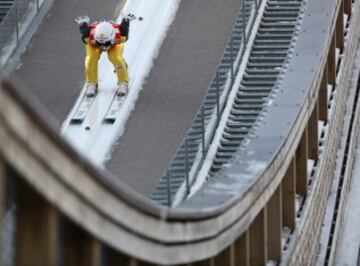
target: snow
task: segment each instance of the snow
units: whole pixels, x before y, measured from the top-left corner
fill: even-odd
[[[314,168],[315,161],[311,159],[308,159],[307,162],[307,171],[309,178],[311,175],[311,173]]]
[[[348,29],[347,24],[349,16],[345,13],[344,12],[343,20],[344,30],[347,31]]]
[[[139,17],[143,16],[143,21],[135,20],[131,22],[131,36],[125,46],[124,57],[129,66],[129,93],[123,104],[118,118],[114,124],[103,124],[102,120],[106,112],[114,93],[116,86],[116,78],[113,72],[113,67],[107,58],[106,53],[103,53],[99,62],[99,91],[87,117],[81,125],[74,125],[69,123],[70,119],[78,106],[85,92],[85,88],[83,88],[72,110],[64,122],[61,130],[66,139],[81,153],[98,166],[103,167],[105,162],[110,159],[111,149],[113,145],[123,134],[126,122],[135,106],[136,101],[140,92],[142,89],[142,85],[152,66],[154,60],[166,35],[167,30],[174,19],[180,0],[170,0],[166,1],[158,0],[128,0],[116,22],[120,22],[124,14],[133,13]],[[84,130],[89,125],[90,130]]]
[[[331,84],[328,84],[327,87],[327,92],[329,99],[330,97],[331,93],[332,95],[333,87],[335,87]]]
[[[340,62],[338,62],[340,58],[340,56],[339,58],[340,54],[340,50],[341,49],[337,48],[335,50],[335,59],[336,65]]]
[[[267,260],[266,266],[276,266],[277,265],[277,261],[269,260],[268,262]]]
[[[0,259],[0,265],[2,265],[11,266],[15,264],[14,262],[15,254],[15,241],[16,227],[17,209],[15,204],[12,204],[6,212],[1,222],[1,233],[0,238],[1,236],[0,250],[2,255],[3,255]]]

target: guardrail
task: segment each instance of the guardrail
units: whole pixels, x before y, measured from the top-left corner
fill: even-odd
[[[0,214],[7,213],[9,204],[4,205],[4,200],[14,195],[12,200],[15,205],[14,256],[17,265],[100,265],[105,261],[107,265],[213,265],[263,265],[272,260],[284,265],[309,265],[316,255],[316,247],[330,182],[330,177],[334,167],[348,89],[350,69],[354,58],[355,36],[359,36],[360,9],[359,0],[353,4],[348,0],[318,0],[309,3],[297,45],[289,64],[289,69],[279,87],[278,95],[268,110],[264,122],[259,126],[249,144],[224,171],[219,172],[214,182],[209,182],[192,198],[176,209],[157,206],[133,192],[117,178],[103,170],[95,168],[68,145],[49,124],[44,112],[20,85],[13,86],[7,80],[0,83]],[[346,47],[344,45],[344,14],[351,15]],[[324,132],[317,132],[319,121],[327,125]],[[342,51],[343,57],[336,57],[336,47]],[[313,159],[312,170],[308,173],[309,159]]]
[[[48,0],[14,0],[13,4],[3,19],[0,24],[0,66],[4,66],[11,55],[11,54],[16,48],[25,34],[32,20],[40,11],[44,4]]]

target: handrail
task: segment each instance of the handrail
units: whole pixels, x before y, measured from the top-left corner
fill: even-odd
[[[232,35],[228,42],[228,46],[225,47],[224,54],[226,53],[226,49],[230,47],[230,61],[226,75],[226,80],[223,85],[219,83],[220,67],[225,56],[220,59],[217,69],[211,80],[207,93],[203,99],[199,109],[194,119],[190,128],[182,141],[178,146],[168,166],[159,183],[166,183],[167,187],[167,206],[173,206],[176,191],[171,191],[172,183],[174,183],[171,168],[180,158],[184,156],[183,171],[183,180],[186,186],[183,198],[189,193],[191,185],[195,182],[195,178],[199,172],[202,164],[206,157],[208,150],[225,107],[228,96],[235,81],[235,75],[238,71],[242,61],[252,28],[255,22],[256,15],[263,0],[243,0],[238,17],[242,17],[242,37],[239,50],[235,55],[233,46],[234,40]],[[207,101],[211,91],[212,83],[216,82],[216,103],[208,104]],[[190,136],[195,132],[198,132],[197,128],[200,120],[201,125],[200,134],[194,138]],[[191,159],[188,151],[190,146],[196,145],[192,149],[192,154],[195,154],[195,159]],[[248,20],[246,22],[246,9],[250,4],[251,8]],[[161,205],[163,203],[155,199],[157,190],[153,191],[153,200]],[[205,109],[211,110],[211,114],[206,119]],[[215,120],[213,119],[215,115]]]
[[[268,107],[273,100],[274,96],[279,88],[281,82],[284,74],[287,70],[285,66],[289,61],[293,54],[294,49],[296,41],[296,37],[299,33],[299,27],[293,31],[290,43],[290,47],[281,70],[272,88],[271,94],[269,98],[264,105],[262,110],[254,123],[253,129],[248,133],[248,137],[239,145],[239,150],[243,149],[248,145],[254,130],[257,125],[261,124],[261,121],[265,115],[267,111]],[[210,145],[218,128],[218,121],[214,127],[211,132],[211,138],[209,138],[207,149]],[[298,20],[302,20],[304,9],[305,4],[303,1],[300,10],[299,15],[297,19],[298,23],[302,23]],[[241,63],[243,56],[245,50],[242,50],[242,54],[240,59],[237,65],[236,71],[233,73],[237,73]],[[237,89],[233,88],[234,82],[231,82],[228,93],[226,99],[227,99],[232,89]],[[222,107],[221,111],[221,115],[223,114],[226,104],[228,104],[226,100],[225,100]],[[194,174],[193,183],[195,183],[197,175],[200,169],[197,169],[196,173]],[[183,196],[182,200],[185,200],[188,193]],[[231,165],[231,158],[228,165]],[[217,120],[219,119],[219,115],[217,115]],[[248,44],[248,36],[247,39],[247,46]],[[253,22],[251,26],[255,23]],[[193,194],[197,192],[191,193]],[[181,204],[180,202],[177,204]]]
[[[0,24],[0,49],[1,53],[0,58],[0,66],[4,67],[7,63],[12,54],[16,49],[22,41],[24,37],[27,33],[29,27],[32,22],[41,12],[44,7],[52,0],[14,0],[14,2],[3,19]]]

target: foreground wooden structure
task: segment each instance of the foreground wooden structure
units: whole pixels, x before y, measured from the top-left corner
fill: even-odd
[[[87,265],[212,265],[263,265],[270,260],[277,261],[284,265],[309,265],[315,258],[324,210],[332,175],[348,91],[352,67],[359,34],[359,0],[353,3],[349,0],[323,0],[308,4],[304,19],[304,30],[299,33],[299,39],[289,64],[292,70],[284,75],[284,82],[279,85],[276,103],[268,109],[265,123],[259,127],[256,141],[260,143],[271,140],[276,149],[271,148],[264,165],[260,171],[246,172],[247,167],[257,153],[264,154],[264,150],[257,150],[250,156],[245,151],[239,155],[240,161],[233,164],[219,182],[233,178],[235,183],[246,176],[252,180],[237,189],[236,195],[219,190],[228,201],[210,201],[200,204],[199,198],[218,188],[213,184],[204,187],[199,194],[181,205],[179,209],[169,209],[157,206],[135,194],[109,173],[98,170],[78,154],[61,138],[37,104],[20,84],[3,78],[1,82],[0,98],[0,213],[3,218],[14,209],[15,228],[12,233],[15,252],[14,260],[17,265]],[[284,122],[283,131],[268,133],[275,115]],[[304,72],[302,85],[293,83],[295,73]],[[306,49],[306,41],[313,36],[317,36],[312,50]],[[291,91],[292,87],[301,85],[303,90]],[[311,28],[312,23],[320,23],[319,27]],[[319,10],[321,6],[328,6],[327,10]],[[340,51],[344,56],[338,57],[336,51]],[[319,131],[321,124],[327,131]],[[345,45],[345,28],[348,37]],[[297,58],[301,58],[304,62],[296,62]],[[355,128],[359,123],[357,114]],[[288,95],[293,95],[289,104]],[[287,117],[280,116],[288,111]]]

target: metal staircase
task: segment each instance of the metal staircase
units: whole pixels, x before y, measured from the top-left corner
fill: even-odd
[[[209,174],[210,176],[217,172],[232,156],[247,135],[263,109],[263,105],[267,102],[269,96],[278,78],[280,72],[286,60],[299,15],[302,2],[295,0],[277,0],[275,1],[268,1],[257,33],[245,71],[229,116],[212,166]]]
[[[165,205],[171,205],[174,195],[186,178],[189,170],[192,166],[196,157],[199,152],[199,146],[203,140],[203,135],[204,129],[209,123],[214,111],[219,104],[218,100],[220,96],[224,94],[225,83],[230,78],[232,69],[232,63],[237,55],[238,55],[242,45],[244,34],[244,30],[249,22],[250,16],[254,9],[255,0],[246,0],[239,13],[232,31],[232,35],[226,46],[215,75],[209,86],[207,94],[202,104],[202,108],[198,113],[184,140],[178,149],[169,166],[167,172],[160,180],[151,197],[151,199],[160,204]],[[243,15],[245,13],[245,20]]]
[[[261,113],[283,68],[285,61],[289,54],[289,50],[298,24],[303,1],[297,0],[268,0],[257,31],[240,85],[237,89],[236,95],[214,160],[208,174],[208,178],[212,177],[230,159],[246,137]],[[152,194],[151,199],[160,204],[172,206],[176,194],[185,181],[187,189],[184,193],[186,195],[193,181],[189,176],[195,161],[199,158],[199,153],[208,151],[198,147],[208,147],[201,142],[206,142],[205,131],[216,111],[221,112],[225,106],[219,107],[220,98],[224,95],[225,83],[230,79],[234,80],[239,68],[232,65],[240,51],[244,34],[244,27],[248,22],[254,1],[245,1],[245,24],[241,11],[233,29],[232,36],[225,49],[224,54],[216,74],[209,87],[201,108],[186,136],[169,165],[167,173],[163,176]],[[207,138],[211,141],[215,132]],[[201,167],[202,161],[197,166]]]

